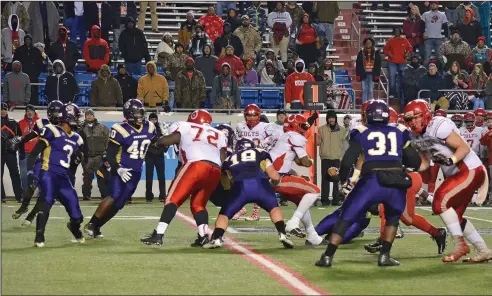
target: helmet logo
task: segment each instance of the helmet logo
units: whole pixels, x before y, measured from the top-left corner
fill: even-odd
[[[198,116],[198,111],[199,110],[195,111],[191,114],[190,118],[191,116],[191,120],[192,118],[193,120],[197,118]]]
[[[66,108],[67,114],[74,115],[74,107],[72,105],[68,105]]]
[[[130,107],[130,101],[127,101],[124,106],[125,109],[126,107],[126,109]]]

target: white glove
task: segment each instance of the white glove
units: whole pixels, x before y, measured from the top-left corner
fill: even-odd
[[[117,171],[118,174],[125,183],[129,181],[131,179],[132,175],[130,172],[132,169],[122,168],[118,168]]]
[[[343,194],[345,195],[343,196],[346,196],[352,191],[353,187],[353,185],[349,182],[347,182],[347,183],[343,185],[341,189]]]
[[[165,136],[166,136],[170,134],[169,128],[170,130],[170,124],[163,122],[159,122],[159,124],[161,131],[164,137]]]

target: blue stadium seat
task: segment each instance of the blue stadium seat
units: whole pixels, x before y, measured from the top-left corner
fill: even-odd
[[[240,91],[241,99],[241,106],[244,107],[248,105],[249,104],[255,104],[259,105],[259,94],[258,90],[242,90]]]
[[[44,83],[46,81],[48,74],[49,73],[45,73],[43,72],[39,74],[38,79],[39,83]]]
[[[272,109],[276,109],[280,108],[281,103],[282,99],[281,92],[278,90],[262,90],[260,91],[261,99],[261,107],[263,108]]]
[[[48,104],[47,99],[45,97],[45,86],[39,86],[38,91],[38,104],[42,106],[44,106]]]
[[[74,69],[74,71],[77,73],[75,74],[80,73],[85,73],[87,70],[87,66],[84,64],[77,64]]]
[[[276,87],[276,85],[274,84],[258,84],[255,86],[260,87]]]
[[[97,74],[91,73],[76,73],[75,77],[77,82],[89,82],[89,85],[94,80],[97,78]]]
[[[348,70],[344,69],[336,69],[335,71],[335,75],[343,75],[347,76],[349,75]]]
[[[350,76],[340,75],[335,75],[335,83],[338,84],[351,84],[351,80]]]

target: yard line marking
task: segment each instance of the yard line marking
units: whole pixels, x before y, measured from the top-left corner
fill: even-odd
[[[328,295],[328,292],[324,291],[310,283],[300,275],[291,270],[287,267],[277,262],[268,256],[257,252],[253,249],[240,241],[235,239],[227,234],[224,246],[231,251],[239,254],[252,263],[257,266],[270,275],[275,278],[278,282],[291,291],[296,295]],[[194,228],[197,228],[194,219],[178,211],[176,214],[178,218]]]
[[[475,220],[479,221],[492,223],[492,220],[488,220],[474,217],[467,216],[463,216],[463,217],[471,220]],[[428,211],[432,211],[431,209],[425,208],[420,208],[420,209]]]

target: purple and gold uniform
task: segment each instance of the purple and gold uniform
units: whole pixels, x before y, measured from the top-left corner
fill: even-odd
[[[230,200],[221,210],[219,214],[227,216],[230,219],[245,205],[249,203],[255,203],[268,212],[270,212],[273,208],[278,207],[276,196],[264,171],[268,167],[272,165],[272,161],[270,155],[264,150],[256,148],[239,151],[227,158],[223,165],[223,169],[232,177],[232,184],[230,194],[229,192]]]
[[[111,177],[111,185],[112,195],[115,201],[117,209],[121,209],[134,193],[140,180],[142,170],[146,153],[151,143],[151,139],[157,134],[153,122],[145,121],[138,130],[126,122],[113,125],[110,132],[110,141],[120,146],[117,154],[116,159],[120,167],[131,169],[132,178],[126,183],[114,172],[115,176]]]
[[[35,133],[39,136],[41,132],[46,126],[50,124],[49,120],[47,119],[38,119],[35,123],[31,131]],[[42,162],[40,158],[42,157],[38,158],[33,169],[33,176],[36,178],[34,179],[39,178],[41,167]],[[37,187],[37,180],[35,184]]]

